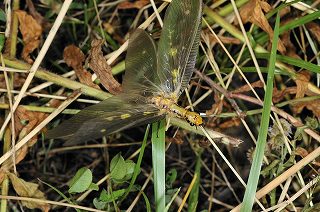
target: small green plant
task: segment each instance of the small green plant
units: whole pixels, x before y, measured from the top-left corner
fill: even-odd
[[[81,193],[87,190],[99,190],[99,188],[96,184],[92,182],[92,173],[88,168],[84,167],[80,169],[79,169],[75,175],[71,180],[69,183],[69,188],[68,192],[71,194],[77,193]]]

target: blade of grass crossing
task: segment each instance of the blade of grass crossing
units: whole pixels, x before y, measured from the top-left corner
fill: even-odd
[[[152,124],[152,159],[154,179],[154,187],[155,197],[156,211],[159,212],[164,212],[165,210],[165,121],[164,119],[160,121]]]
[[[243,201],[243,204],[240,211],[245,212],[252,211],[254,200],[259,178],[266,142],[270,116],[272,100],[272,96],[274,75],[276,58],[277,48],[279,33],[279,28],[280,18],[279,13],[277,13],[276,22],[274,32],[274,36],[272,42],[272,48],[269,63],[267,81],[267,86],[264,101],[263,109],[258,138],[257,144],[251,168],[247,185]]]
[[[170,207],[172,204],[172,203],[178,195],[181,189],[181,187],[179,188],[178,189],[172,197],[168,204],[166,206],[166,211],[168,211]]]
[[[142,194],[144,198],[146,204],[146,208],[147,212],[152,212],[149,200],[148,199],[148,198],[144,192],[142,192]]]

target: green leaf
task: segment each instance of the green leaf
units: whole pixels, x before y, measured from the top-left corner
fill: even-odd
[[[5,38],[4,34],[0,34],[0,51],[1,53],[5,43]]]
[[[115,182],[120,183],[131,179],[133,175],[135,167],[136,164],[132,161],[130,160],[126,160],[126,162],[119,152],[111,161],[110,166],[110,173],[111,177]]]
[[[94,204],[96,207],[97,208],[101,209],[105,208],[103,207],[102,206],[112,202],[118,199],[124,195],[126,190],[127,189],[122,189],[111,192],[113,193],[108,194],[106,190],[104,188],[100,194],[99,199],[94,198]]]
[[[6,22],[6,16],[5,12],[1,9],[0,10],[0,21]]]
[[[172,185],[175,181],[177,177],[177,173],[176,169],[171,169],[167,172],[166,177],[166,187],[168,188],[172,188]]]
[[[69,184],[69,188],[68,192],[71,193],[80,193],[86,191],[90,186],[92,182],[92,173],[88,168],[84,167],[80,169],[79,169],[76,174],[71,180]]]
[[[99,189],[98,185],[94,183],[91,183],[88,189],[98,191]]]
[[[125,162],[126,170],[126,174],[124,178],[124,180],[130,180],[132,177],[134,172],[135,166],[136,165],[133,161],[129,160],[128,160],[126,161]],[[140,173],[140,170],[139,171]]]
[[[108,203],[101,201],[100,201],[96,198],[94,198],[93,203],[96,209],[103,210],[105,209]]]
[[[111,160],[110,167],[110,172],[111,178],[117,180],[121,180],[125,177],[127,172],[126,165],[124,158],[121,155],[121,153],[119,153]]]

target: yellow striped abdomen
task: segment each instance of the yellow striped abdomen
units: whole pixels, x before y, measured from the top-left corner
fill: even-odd
[[[176,104],[174,99],[166,98],[164,98],[160,96],[156,97],[153,97],[152,99],[152,103],[156,105],[160,110],[164,110],[168,113],[170,113],[176,115],[177,117],[185,119],[189,124],[193,126],[193,125],[198,126],[202,125],[203,123],[202,117],[197,113],[192,111],[190,111],[181,107]]]

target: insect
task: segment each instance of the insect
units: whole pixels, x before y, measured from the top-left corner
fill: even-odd
[[[48,132],[48,137],[68,140],[66,145],[74,144],[101,137],[130,127],[158,121],[167,115],[172,116],[176,116],[184,119],[192,125],[198,126],[202,124],[202,119],[199,114],[185,109],[176,104],[180,95],[187,86],[190,80],[194,68],[199,45],[199,38],[201,23],[202,4],[201,0],[173,0],[169,6],[165,15],[163,28],[157,48],[154,41],[150,35],[142,29],[138,29],[130,36],[128,48],[125,62],[126,70],[123,82],[123,92],[117,95],[107,99],[97,104],[86,108],[71,118],[52,130]]]

